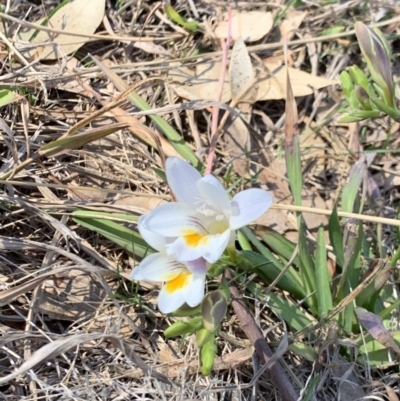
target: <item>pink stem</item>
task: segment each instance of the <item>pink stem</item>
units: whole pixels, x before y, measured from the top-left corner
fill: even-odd
[[[218,94],[217,99],[220,103],[222,97],[222,93],[228,56],[228,50],[230,46],[231,40],[232,16],[231,10],[229,7],[228,14],[228,33],[226,43],[222,38],[221,40],[222,58],[220,74],[218,84]],[[211,174],[215,151],[218,139],[218,120],[219,108],[216,106],[214,106],[212,112],[211,132],[209,153],[207,159],[205,175]]]

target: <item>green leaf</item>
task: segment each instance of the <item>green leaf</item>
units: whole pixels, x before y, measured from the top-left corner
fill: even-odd
[[[388,319],[390,318],[393,311],[399,307],[400,307],[400,299],[399,299],[389,306],[380,312],[379,315],[382,319]]]
[[[175,322],[168,327],[164,332],[164,337],[168,338],[186,335],[187,334],[191,334],[196,332],[202,328],[202,320],[201,316],[192,318],[188,321],[182,321],[182,320]]]
[[[392,118],[396,121],[400,121],[400,113],[396,108],[388,106],[385,102],[373,96],[370,100],[378,107],[378,109]]]
[[[251,244],[241,230],[239,230],[238,233],[238,241],[242,250],[250,250],[252,249]]]
[[[360,284],[361,256],[361,249],[363,241],[363,226],[362,222],[358,222],[358,229],[356,233],[349,236],[344,249],[344,266],[338,289],[338,295],[335,302],[340,302],[340,300],[349,294],[355,288]],[[339,314],[339,325],[345,332],[350,333],[352,328],[354,313],[354,303],[352,302]],[[355,223],[351,223],[352,226]]]
[[[321,226],[318,231],[317,238],[317,244],[315,265],[316,285],[317,289],[318,311],[319,318],[322,319],[327,316],[327,315],[332,308],[332,297],[330,285],[330,276],[328,270],[327,262],[326,247],[324,235],[324,228],[325,227]]]
[[[317,288],[316,289],[315,270],[315,265],[314,260],[310,252],[306,237],[306,229],[305,224],[302,218],[299,230],[299,241],[300,271],[300,275],[304,289],[305,289],[307,296],[313,293],[315,293],[308,298],[307,303],[310,307],[313,313],[317,313],[317,300],[315,292]]]
[[[343,241],[343,236],[340,225],[337,210],[337,205],[336,202],[333,209],[329,221],[328,228],[329,232],[330,242],[334,250],[334,253],[336,257],[336,264],[342,268],[344,260]]]
[[[342,194],[342,211],[350,213],[354,211],[355,201],[358,195],[360,187],[364,177],[365,167],[365,160],[362,156],[355,164],[350,171],[350,175],[348,183],[343,187]]]
[[[245,264],[239,266],[247,270],[254,271],[264,282],[269,283],[273,282],[278,277],[282,270],[273,263],[258,253],[251,251],[243,251],[242,255],[245,260],[251,264],[248,268]],[[279,288],[290,293],[297,298],[300,299],[304,298],[306,295],[303,289],[300,277],[293,267],[291,266],[279,280],[276,285]]]
[[[249,241],[260,253],[262,255],[269,261],[273,263],[281,272],[284,267],[284,266],[274,255],[269,249],[262,244],[262,243],[251,230],[247,227],[242,227],[241,231]]]
[[[286,260],[290,260],[296,248],[295,244],[276,231],[272,229],[265,227],[267,228],[263,228],[263,232],[261,235],[263,240],[278,256],[282,256]],[[297,254],[292,263],[297,266],[300,266],[300,259]]]
[[[107,218],[115,216],[116,215],[105,213],[102,215],[106,218],[99,218],[102,214],[98,212],[82,211],[74,211],[72,214],[73,220],[84,227],[102,235],[124,249],[136,256],[143,257],[148,254],[154,252],[136,231],[130,229]]]
[[[301,194],[303,187],[302,173],[301,158],[301,153],[300,148],[299,137],[297,134],[293,137],[293,141],[292,145],[285,145],[285,157],[286,161],[287,173],[290,185],[291,190],[294,200],[294,204],[297,206],[301,206],[302,202]]]
[[[359,354],[358,361],[364,365],[367,365],[373,368],[384,368],[390,366],[391,362],[389,359],[388,349],[382,344],[372,338],[370,334],[365,335],[361,335],[355,340],[358,346],[358,350]],[[390,334],[394,339],[396,343],[400,346],[400,330],[395,331],[391,331]]]
[[[356,299],[356,304],[363,307],[369,311],[375,313],[377,312],[375,306],[377,305],[377,301],[382,288],[386,284],[392,273],[391,270],[386,268],[365,288],[363,290]],[[370,264],[370,268],[374,268],[380,261],[379,259],[374,259]]]
[[[347,71],[342,71],[340,75],[340,79],[341,85],[342,90],[347,102],[349,105],[351,109],[358,109],[360,105],[358,100],[357,99],[354,95],[354,85],[352,79],[350,75]]]
[[[288,349],[297,355],[312,363],[316,361],[318,356],[317,352],[315,348],[315,347],[309,345],[303,342],[295,342],[291,344],[289,344]]]
[[[0,90],[0,107],[3,107],[11,103],[13,103],[23,99],[21,96],[14,92],[7,89],[4,89]]]
[[[334,27],[323,30],[319,36],[323,36],[334,35],[344,31],[345,27],[343,26],[337,26],[335,27]]]
[[[276,313],[283,318],[286,323],[295,331],[300,331],[309,327],[312,322],[302,311],[299,307],[295,305],[287,299],[283,298],[280,296],[272,292],[267,295],[263,293],[264,288],[256,283],[252,282],[247,287],[252,294],[259,299],[266,302],[268,306]]]
[[[339,118],[338,122],[341,123],[348,123],[357,122],[368,119],[372,119],[377,118],[382,116],[382,112],[375,110],[366,111],[368,110],[353,110],[352,112],[340,118]]]
[[[169,4],[165,4],[164,9],[165,12],[170,19],[181,26],[190,31],[194,32],[198,30],[199,26],[197,22],[195,21],[188,20],[187,18],[183,17]]]
[[[217,350],[217,346],[216,342],[215,337],[213,334],[209,339],[201,348],[200,354],[201,366],[201,371],[204,376],[208,376],[211,372],[214,364],[215,357]]]
[[[315,399],[314,394],[315,389],[319,381],[319,374],[316,374],[309,383],[307,387],[304,392],[304,396],[302,397],[302,401],[309,401],[313,399]]]
[[[364,73],[358,66],[354,65],[350,67],[349,68],[349,74],[351,78],[353,83],[364,88],[367,92],[370,87],[369,81],[365,74]]]
[[[110,125],[88,130],[82,133],[67,137],[58,139],[47,144],[42,146],[38,151],[38,154],[49,157],[52,156],[59,155],[69,150],[74,149],[81,147],[86,144],[102,138],[106,136],[119,130],[127,127],[127,123],[118,123]]]

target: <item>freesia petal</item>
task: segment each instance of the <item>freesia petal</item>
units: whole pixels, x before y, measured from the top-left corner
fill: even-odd
[[[143,215],[139,218],[138,225],[138,230],[142,237],[151,247],[160,252],[165,251],[166,243],[166,238],[156,233],[151,231],[146,228],[146,224],[145,222],[148,215]]]
[[[167,254],[172,258],[186,264],[187,261],[197,260],[202,257],[203,250],[201,246],[198,244],[194,246],[189,245],[185,237],[179,237],[174,241],[167,245]]]
[[[220,214],[229,217],[231,213],[231,205],[229,197],[225,189],[222,185],[217,178],[211,175],[207,175],[197,182],[197,186],[202,198],[214,209]]]
[[[203,247],[202,257],[210,263],[214,263],[218,261],[224,252],[228,244],[230,238],[231,232],[230,230],[227,230],[221,234],[213,235],[209,235],[209,241]]]
[[[244,226],[252,222],[262,215],[272,204],[272,196],[267,192],[261,189],[253,188],[240,192],[234,196],[231,203],[232,207],[232,215],[230,218],[230,226],[231,230],[235,230]]]
[[[201,174],[187,162],[177,157],[168,157],[166,163],[166,174],[168,183],[178,202],[186,203],[192,206],[199,200],[199,196],[196,184],[197,181],[201,179]]]
[[[136,267],[135,267],[131,273],[132,279],[137,280],[142,280],[158,282],[159,281],[168,281],[176,277],[187,270],[185,266],[179,263],[173,259],[169,257],[164,253],[156,253],[148,256]]]
[[[203,299],[205,290],[205,275],[194,275],[190,286],[186,289],[183,292],[185,302],[191,307],[195,307],[201,303]]]
[[[165,290],[165,285],[161,290],[159,294],[158,301],[158,306],[160,311],[165,314],[170,313],[180,308],[185,302],[184,298],[183,293],[182,291],[178,291],[174,293],[170,294],[168,294]]]
[[[179,236],[197,233],[205,233],[205,229],[202,224],[197,213],[192,208],[182,203],[174,202],[161,205],[152,210],[146,217],[142,224],[145,229],[166,237],[179,237]]]
[[[206,260],[203,258],[198,258],[198,259],[185,262],[186,267],[193,273],[199,275],[205,275],[207,271],[208,268]]]
[[[166,282],[160,292],[158,300],[159,309],[164,313],[169,313],[179,308],[185,301],[185,294],[189,289],[192,285],[193,281],[193,275],[190,271],[186,270],[172,280]]]
[[[215,263],[223,254],[228,244],[231,234],[230,230],[227,230],[221,234],[211,235],[204,236],[202,240],[194,246],[193,245],[189,245],[184,237],[179,237],[172,243],[167,246],[167,254],[173,258],[186,264],[189,261],[193,261],[201,257],[210,263]]]

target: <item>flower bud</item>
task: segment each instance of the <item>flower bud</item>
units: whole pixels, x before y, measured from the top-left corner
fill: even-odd
[[[384,101],[376,98],[371,98],[371,101],[378,109],[392,118],[396,121],[400,121],[400,111],[393,107],[388,106]]]
[[[202,328],[196,332],[196,345],[200,348],[211,338],[212,334],[207,329],[203,328]]]
[[[343,71],[340,75],[341,86],[342,90],[347,102],[349,105],[351,109],[358,109],[360,105],[359,102],[356,97],[354,91],[354,85],[350,75],[347,71]]]
[[[366,119],[370,119],[380,117],[381,113],[377,110],[354,110],[350,113],[338,119],[338,123],[349,123],[361,121]]]
[[[182,335],[194,333],[202,328],[202,318],[199,316],[195,317],[188,321],[178,321],[174,323],[170,326],[164,331],[164,337],[169,338],[174,337]]]
[[[202,347],[200,356],[201,358],[201,371],[204,376],[206,376],[210,374],[214,364],[215,354],[216,356],[217,348],[215,338],[213,335],[208,342]]]
[[[350,67],[349,68],[349,74],[351,77],[353,83],[361,87],[367,91],[370,85],[369,81],[365,74],[364,73],[358,66],[354,65]]]
[[[394,91],[391,64],[385,45],[380,36],[376,32],[359,21],[355,25],[356,33],[360,48],[366,61],[373,80],[385,93],[385,100],[388,105],[393,106]]]
[[[217,290],[207,294],[203,300],[202,305],[202,314],[203,324],[206,329],[210,332],[212,332],[217,329],[217,328],[225,317],[227,310],[227,297],[225,291],[221,290]]]
[[[355,88],[355,94],[357,99],[362,106],[365,110],[372,110],[369,97],[366,91],[362,88],[363,87],[357,86]]]
[[[182,317],[191,316],[195,314],[197,314],[201,312],[201,306],[199,305],[195,307],[191,307],[185,303],[184,305],[183,305],[178,309],[173,312],[172,311],[172,316],[177,317]]]

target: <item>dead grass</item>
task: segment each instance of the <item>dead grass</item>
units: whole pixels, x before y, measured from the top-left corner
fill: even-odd
[[[220,356],[211,377],[202,377],[198,371],[197,349],[193,339],[184,342],[165,340],[162,334],[170,320],[155,309],[158,286],[145,284],[139,289],[129,281],[129,274],[133,264],[132,256],[100,236],[77,225],[70,218],[71,211],[83,208],[102,211],[142,213],[169,198],[168,189],[152,168],[162,168],[162,160],[157,152],[126,129],[56,157],[39,159],[0,184],[0,346],[0,397],[6,400],[252,400],[280,400],[267,373],[252,381],[261,366],[231,311],[218,342]],[[66,58],[53,62],[40,62],[17,56],[1,42],[1,84],[14,89],[29,101],[29,120],[25,125],[17,103],[3,107],[0,140],[1,174],[8,172],[47,143],[59,138],[72,126],[102,107],[88,87],[107,101],[115,100],[120,93],[90,60],[89,53],[108,65],[183,135],[186,141],[201,159],[205,160],[209,143],[210,115],[206,108],[222,103],[195,101],[182,107],[182,100],[174,95],[167,72],[176,68],[176,60],[184,58],[201,46],[207,57],[191,56],[189,66],[220,58],[220,47],[210,34],[212,24],[226,14],[226,2],[189,0],[171,2],[180,13],[204,22],[205,31],[191,34],[167,18],[157,2],[107,1],[106,16],[97,33],[107,32],[107,40],[91,39],[74,55],[83,65],[69,66]],[[365,124],[339,125],[328,117],[343,101],[337,85],[297,99],[302,137],[305,206],[331,209],[360,150],[368,146],[396,150],[399,146],[398,125],[385,120]],[[312,42],[325,30],[340,25],[349,31],[358,17],[367,22],[386,5],[396,14],[398,5],[388,0],[384,2],[353,1],[340,4],[323,5],[318,2],[306,2],[302,9],[309,13],[290,40],[301,40],[290,46],[291,67],[330,79],[337,79],[338,73],[359,59],[351,36]],[[246,165],[234,163],[240,153],[225,136],[219,143],[215,171],[221,178],[232,165],[234,177],[251,177],[257,170],[259,183],[273,192],[276,202],[292,204],[282,156],[284,108],[282,99],[255,102],[246,121],[252,145],[245,155]],[[355,365],[355,359],[343,360],[338,351],[338,338],[331,342],[324,327],[313,344],[306,336],[301,340],[314,346],[319,356],[314,364],[288,350],[282,360],[296,388],[304,389],[313,372],[320,372],[314,400],[351,400],[368,395],[384,400],[391,392],[382,385],[373,390],[372,379],[395,387],[397,367],[385,372],[375,372]],[[370,178],[376,195],[369,206],[372,214],[393,217],[398,206],[400,171],[396,153],[379,153],[369,166]],[[6,13],[11,17],[4,20],[10,39],[22,25],[20,21],[37,21],[59,2],[11,1]],[[269,343],[276,348],[285,335],[291,335],[270,312],[267,303],[254,299],[246,299]],[[283,211],[272,211],[257,223],[259,233],[266,224],[294,240],[297,234],[294,216]],[[283,54],[280,45],[274,50],[262,45],[279,41],[277,28],[250,53],[258,60]],[[284,1],[271,2],[236,2],[233,6],[248,10],[284,12]],[[147,114],[125,102],[117,112],[134,116],[143,124],[155,129]],[[306,220],[311,234],[328,219],[324,216],[308,214]],[[114,122],[115,115],[110,111],[91,123],[96,128]],[[388,34],[398,35],[398,21],[383,29]],[[394,232],[386,232],[385,247],[390,253]],[[31,44],[20,45],[11,40],[12,47],[26,50]]]

